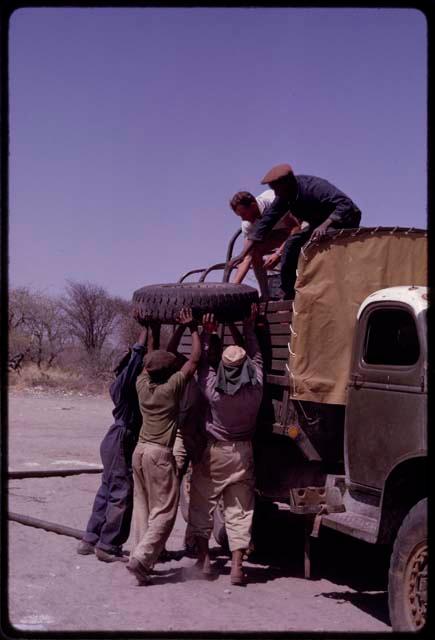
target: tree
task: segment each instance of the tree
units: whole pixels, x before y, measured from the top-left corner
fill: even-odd
[[[17,351],[24,353],[41,368],[43,363],[50,367],[63,350],[67,339],[61,307],[59,300],[38,292],[31,293],[27,288],[19,288],[11,290],[9,298],[9,311],[8,315],[10,336],[10,353],[15,356]]]
[[[94,284],[69,281],[66,290],[66,294],[63,299],[62,305],[66,324],[71,335],[75,337],[83,347],[92,364],[98,365],[101,360],[103,346],[114,331],[125,303],[122,299],[110,296],[104,288]]]

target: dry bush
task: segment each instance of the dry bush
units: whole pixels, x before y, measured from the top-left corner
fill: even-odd
[[[9,385],[11,389],[16,390],[35,389],[44,391],[67,392],[91,394],[101,394],[107,392],[111,380],[113,376],[109,380],[90,376],[76,370],[61,369],[57,367],[51,367],[48,369],[39,368],[35,363],[27,363],[22,367],[20,372],[13,371],[9,372]]]

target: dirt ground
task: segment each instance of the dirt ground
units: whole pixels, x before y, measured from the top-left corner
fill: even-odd
[[[151,585],[139,587],[122,563],[105,564],[90,556],[76,554],[76,539],[13,522],[9,523],[9,558],[8,603],[10,623],[18,629],[40,631],[128,631],[257,632],[277,631],[298,632],[390,632],[386,588],[387,558],[384,551],[327,530],[313,544],[313,580],[303,578],[303,533],[299,521],[285,512],[277,512],[271,519],[267,535],[247,566],[249,584],[244,587],[232,587],[229,580],[230,560],[213,540],[212,551],[218,571],[214,580],[207,581],[190,578],[188,569],[195,561],[181,555],[185,525],[180,513],[167,545],[169,550],[180,551],[178,558],[157,566]],[[111,421],[111,406],[109,398],[24,391],[11,392],[9,402],[9,469],[65,468],[100,465],[99,444]],[[99,474],[9,481],[9,511],[32,516],[84,530],[99,481]]]

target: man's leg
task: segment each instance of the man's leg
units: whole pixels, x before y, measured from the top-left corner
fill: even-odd
[[[133,491],[133,503],[132,526],[132,550],[136,547],[144,536],[148,527],[149,510],[148,497],[146,490],[144,477],[142,471],[142,461],[145,444],[139,442],[134,451],[132,461],[134,486]]]
[[[312,231],[311,227],[308,227],[303,230],[296,233],[290,236],[285,245],[281,265],[281,288],[287,299],[293,299],[295,294],[294,287],[296,279],[296,272],[300,251],[303,245],[308,241]]]
[[[148,572],[152,569],[170,534],[174,524],[177,511],[179,495],[179,485],[173,455],[170,449],[157,445],[145,444],[142,459],[142,473],[144,480],[144,488],[148,498],[149,515],[148,520],[148,527],[144,535],[132,552],[131,556],[140,563]]]
[[[245,580],[242,563],[244,552],[249,548],[251,540],[252,524],[254,508],[254,466],[252,444],[247,441],[235,443],[233,458],[234,472],[228,477],[228,482],[223,492],[224,512],[225,523],[229,545],[232,555],[231,582],[235,585],[243,584]]]
[[[89,553],[93,551],[90,548],[86,550],[86,545],[95,546],[100,537],[101,530],[105,521],[109,490],[108,487],[108,477],[112,461],[111,438],[112,426],[101,442],[100,447],[100,455],[103,465],[103,470],[101,484],[95,497],[90,518],[89,519],[83,539],[84,545],[80,541],[77,551],[80,553]]]
[[[124,442],[126,435],[124,427],[118,427],[117,431],[112,434],[112,462],[108,477],[108,497],[105,522],[102,527],[99,540],[96,547],[110,554],[117,556],[122,556],[122,546],[129,536],[133,505],[133,481],[131,467],[126,457]]]

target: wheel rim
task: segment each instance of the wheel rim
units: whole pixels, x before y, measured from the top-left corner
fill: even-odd
[[[417,630],[421,629],[425,625],[427,609],[427,591],[428,551],[427,542],[425,541],[416,546],[409,559],[405,577],[406,593],[406,604],[407,612],[413,627]]]

